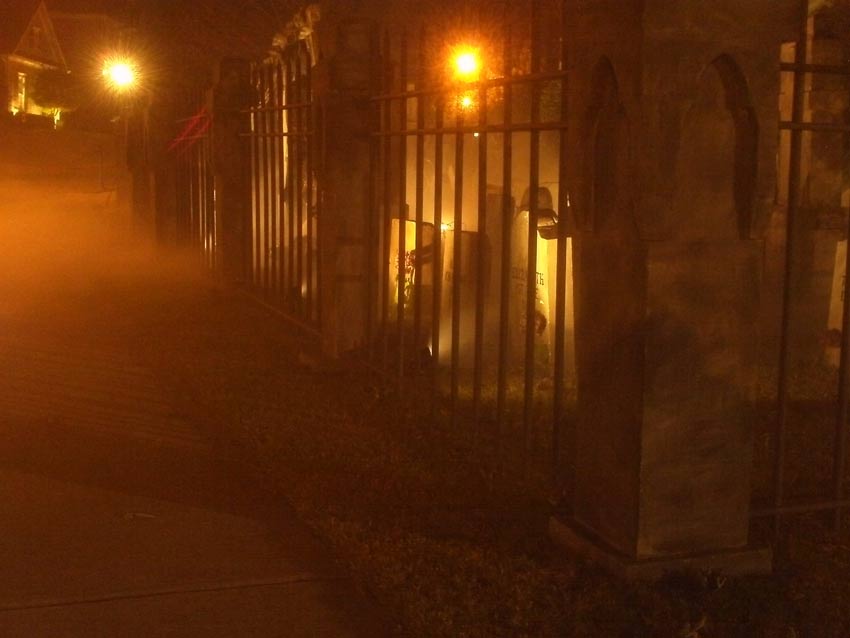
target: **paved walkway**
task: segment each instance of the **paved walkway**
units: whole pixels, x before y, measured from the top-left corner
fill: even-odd
[[[265,492],[235,460],[229,460],[209,431],[180,413],[167,382],[139,356],[139,337],[146,329],[145,308],[163,304],[198,277],[185,264],[140,250],[104,195],[84,195],[50,190],[50,185],[15,184],[17,196],[0,205],[0,519],[0,635],[4,637],[125,636],[385,636],[374,610],[359,596],[324,548],[283,504]]]

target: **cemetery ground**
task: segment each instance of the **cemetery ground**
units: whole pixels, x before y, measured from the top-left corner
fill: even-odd
[[[150,306],[139,331],[138,346],[174,383],[188,413],[227,440],[233,452],[245,460],[332,546],[363,588],[391,611],[400,635],[418,636],[757,637],[842,637],[850,635],[850,533],[833,534],[825,520],[816,516],[789,518],[776,559],[776,574],[765,577],[727,578],[722,574],[679,573],[655,583],[628,584],[562,553],[546,537],[551,491],[544,476],[519,477],[516,451],[505,451],[499,473],[486,425],[477,433],[464,426],[433,425],[427,384],[408,379],[403,401],[365,367],[355,362],[329,363],[314,355],[308,339],[277,316],[234,290],[211,284],[171,290],[171,298]],[[817,365],[796,374],[791,401],[796,412],[789,435],[789,475],[797,492],[817,488],[829,475],[828,451],[833,422],[822,395],[831,393],[833,374]],[[771,374],[765,372],[756,441],[757,460],[769,447]],[[755,493],[769,485],[770,469],[757,464]],[[754,541],[768,542],[767,526],[755,526]]]

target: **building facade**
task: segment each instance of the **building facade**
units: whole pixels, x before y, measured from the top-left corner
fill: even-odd
[[[0,106],[3,112],[21,116],[33,115],[55,117],[57,112],[52,105],[40,105],[37,100],[39,79],[51,73],[67,73],[67,65],[45,4],[42,0],[1,0],[0,5]]]

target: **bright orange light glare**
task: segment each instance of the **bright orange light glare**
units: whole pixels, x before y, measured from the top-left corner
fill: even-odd
[[[467,110],[473,107],[474,101],[472,97],[468,95],[464,95],[460,101],[460,105],[462,109]]]
[[[114,60],[106,63],[103,70],[103,74],[107,81],[115,88],[121,90],[126,89],[135,83],[136,79],[136,72],[132,64],[126,61]]]
[[[463,50],[458,53],[455,58],[455,68],[458,75],[464,79],[472,79],[479,73],[481,65],[477,51],[471,50]]]

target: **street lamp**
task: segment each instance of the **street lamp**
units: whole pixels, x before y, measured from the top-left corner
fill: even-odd
[[[461,95],[458,101],[459,108],[463,111],[468,111],[472,110],[475,106],[475,99],[471,93],[466,93]]]
[[[470,82],[475,81],[479,78],[481,67],[480,55],[478,50],[468,47],[459,47],[455,52],[453,61],[455,75],[458,80],[465,82]]]
[[[109,87],[116,92],[125,92],[131,90],[137,82],[138,76],[135,64],[129,60],[116,58],[107,60],[103,68],[103,75]]]
[[[459,113],[474,111],[477,107],[477,91],[470,86],[477,82],[481,79],[483,67],[480,50],[470,45],[462,44],[454,46],[451,50],[448,61],[449,73],[453,79],[452,83],[456,92],[453,99]]]

